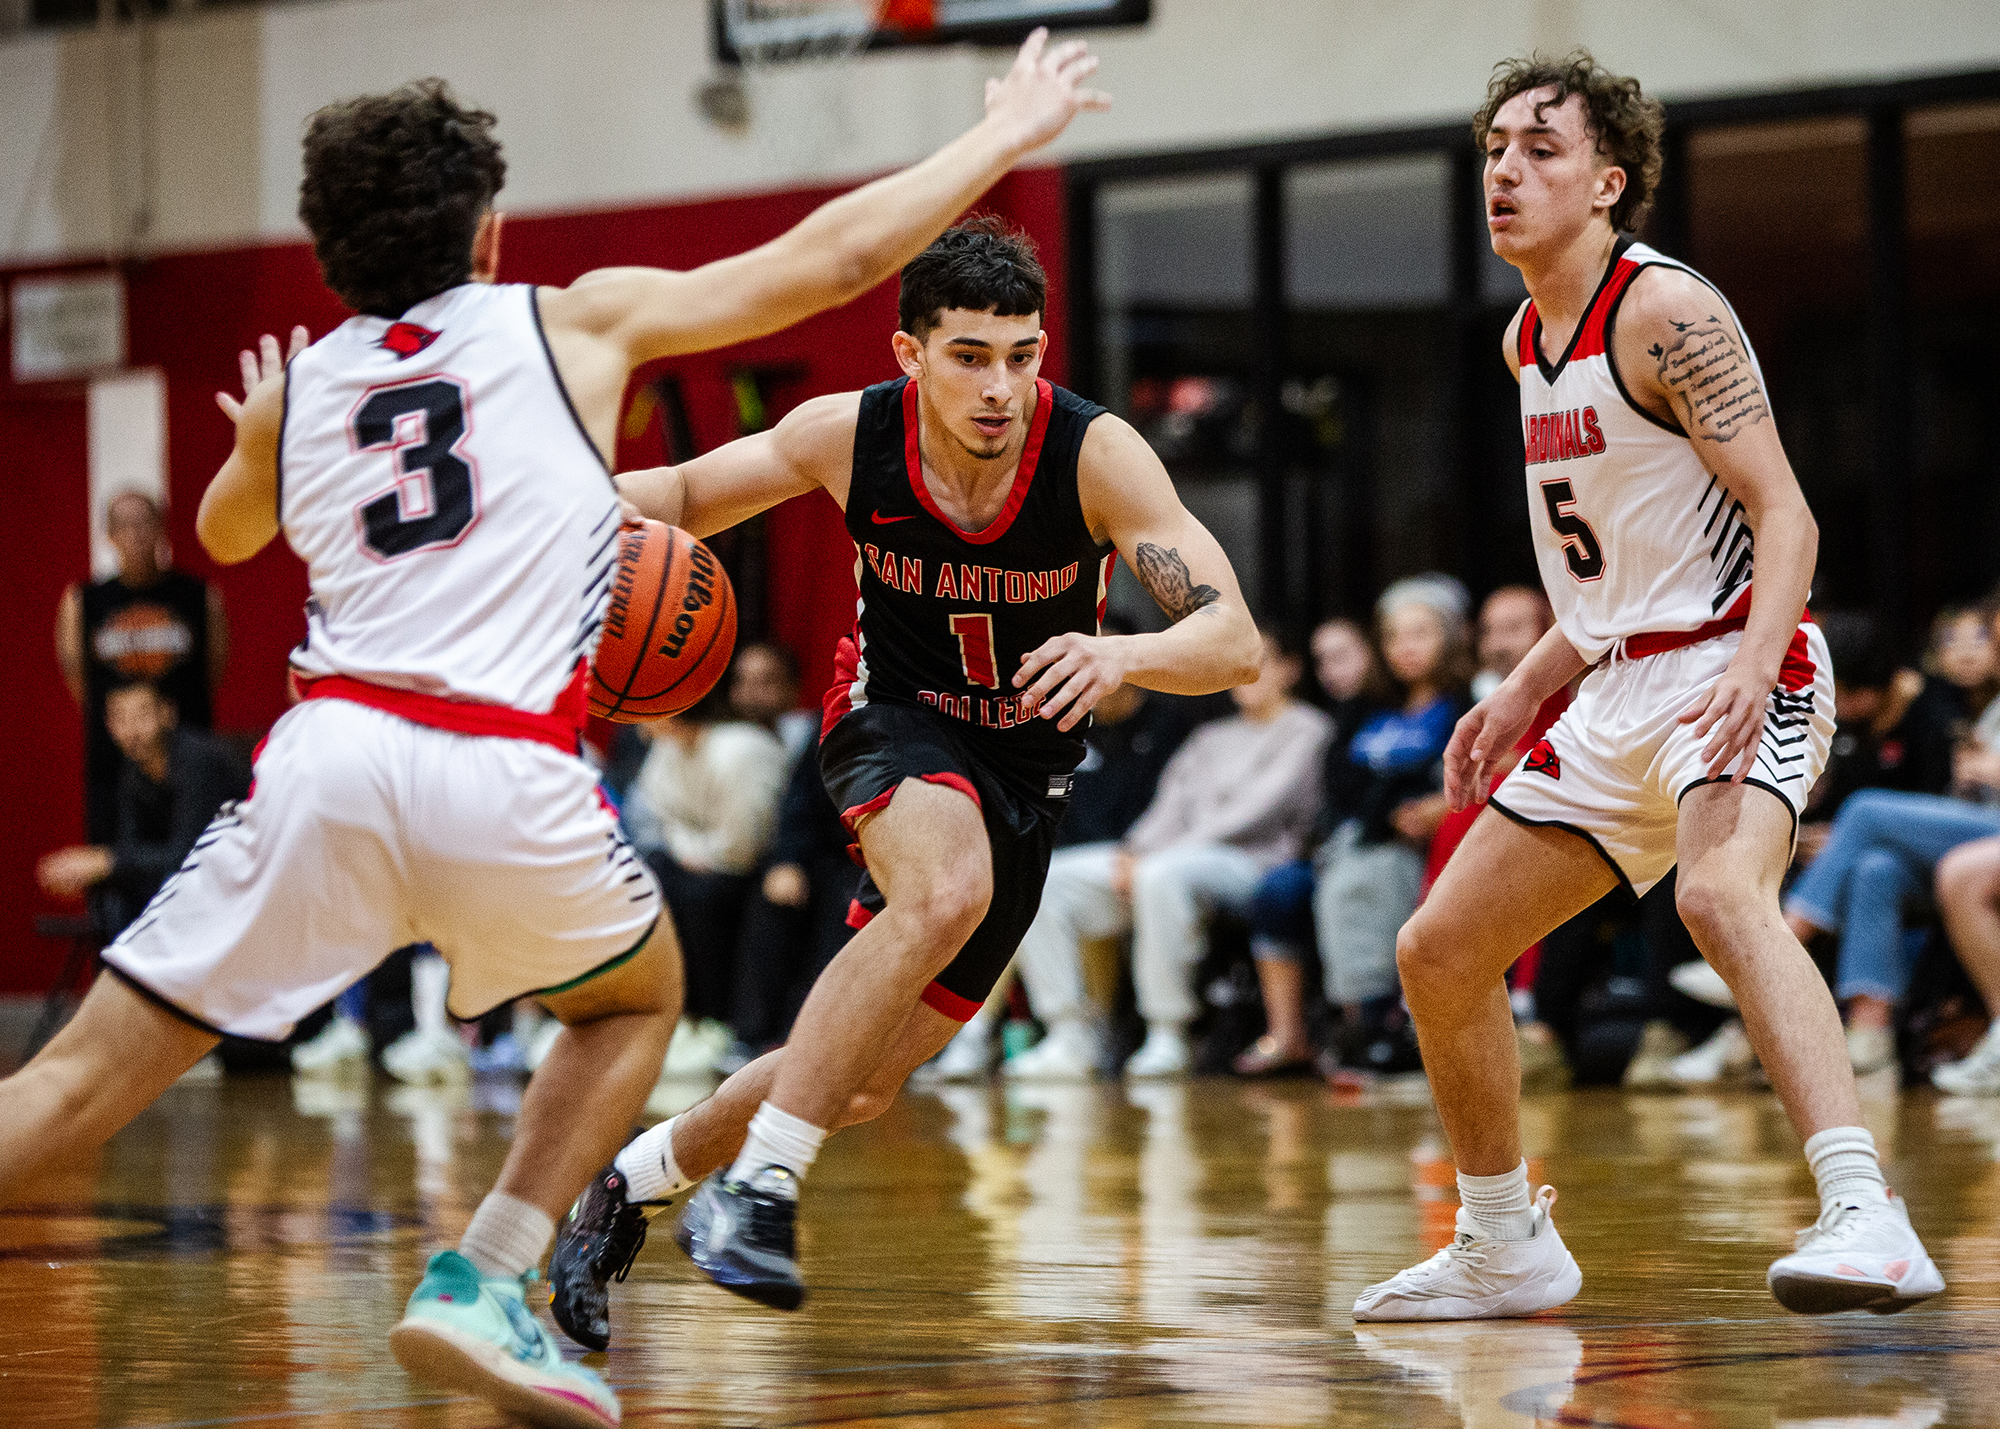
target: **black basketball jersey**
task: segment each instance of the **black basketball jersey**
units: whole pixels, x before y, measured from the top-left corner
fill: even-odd
[[[168,568],[151,586],[130,588],[116,575],[84,586],[81,595],[86,682],[93,711],[99,710],[108,687],[123,679],[147,678],[176,703],[181,724],[205,728],[211,723],[208,675],[208,588],[204,581],[184,571]]]
[[[905,378],[866,389],[861,398],[845,524],[856,546],[860,605],[855,632],[839,643],[834,684],[825,701],[828,730],[847,712],[872,702],[932,707],[1000,743],[1012,753],[1067,772],[1083,755],[1082,729],[1063,734],[1053,721],[1025,715],[1012,679],[1024,655],[1063,632],[1097,632],[1116,550],[1091,538],[1078,493],[1078,458],[1086,427],[1106,409],[1041,380],[1013,488],[998,517],[980,532],[966,533],[945,517],[924,484],[918,445],[918,388]]]

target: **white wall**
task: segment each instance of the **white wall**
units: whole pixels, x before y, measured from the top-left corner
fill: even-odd
[[[188,15],[107,36],[95,30],[21,36],[0,45],[0,265],[135,249],[181,249],[296,236],[297,144],[305,116],[325,101],[435,72],[498,114],[511,168],[504,203],[518,212],[622,206],[869,174],[917,158],[977,119],[980,78],[1005,62],[991,51],[903,52],[869,56],[840,67],[777,72],[753,84],[754,121],[746,135],[725,135],[700,119],[691,96],[711,73],[706,0],[323,0]],[[1147,29],[1097,36],[1115,112],[1081,119],[1051,157],[1080,157],[1449,120],[1470,114],[1494,59],[1530,48],[1585,44],[1668,98],[2000,65],[2000,7],[1987,0],[1925,0],[1905,5],[1797,0],[1420,0],[1154,0],[1155,20]]]

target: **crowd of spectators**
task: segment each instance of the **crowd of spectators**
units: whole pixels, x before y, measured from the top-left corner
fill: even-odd
[[[1047,1079],[1176,1077],[1198,1069],[1362,1079],[1420,1070],[1421,1056],[1397,984],[1395,937],[1479,811],[1448,811],[1442,792],[1442,754],[1458,717],[1513,670],[1552,623],[1539,591],[1505,586],[1474,607],[1459,582],[1434,573],[1396,581],[1366,620],[1325,620],[1300,649],[1282,629],[1266,628],[1260,677],[1224,695],[1195,699],[1121,686],[1097,706],[1041,904],[1007,981],[932,1067],[936,1076]],[[1837,677],[1832,757],[1801,821],[1784,913],[1822,965],[1841,1004],[1857,1073],[1901,1067],[1955,1093],[2000,1093],[2000,947],[2000,607],[1947,609],[1916,662],[1868,615],[1821,613]],[[797,657],[761,641],[740,648],[724,683],[684,715],[620,729],[601,754],[605,792],[663,889],[686,968],[686,1012],[662,1071],[663,1080],[730,1071],[784,1040],[815,978],[844,945],[859,871],[812,754],[819,721],[802,707]],[[108,513],[119,572],[66,593],[57,621],[57,654],[87,723],[87,842],[47,853],[37,875],[50,894],[86,900],[97,937],[115,938],[180,864],[217,810],[247,792],[248,769],[231,745],[204,730],[228,640],[218,599],[203,583],[172,568],[154,503],[128,493]],[[1727,986],[1700,960],[1675,911],[1672,876],[1641,901],[1617,891],[1525,953],[1510,976],[1525,1076],[1675,1088],[1760,1075]],[[293,1055],[300,1072],[334,1071],[371,1055],[407,1081],[450,1080],[476,1070],[533,1068],[556,1030],[527,1002],[489,1018],[475,1038],[448,1024],[443,959],[419,945],[348,994]],[[1523,751],[1562,713],[1567,690],[1545,704]]]

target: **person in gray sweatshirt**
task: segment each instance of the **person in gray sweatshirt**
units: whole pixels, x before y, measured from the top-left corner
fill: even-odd
[[[1132,1078],[1184,1075],[1192,1059],[1185,1031],[1199,1010],[1189,979],[1203,952],[1206,921],[1217,909],[1243,911],[1266,870],[1297,856],[1319,813],[1320,781],[1316,775],[1333,727],[1326,714],[1292,697],[1303,670],[1299,656],[1266,630],[1260,677],[1230,692],[1239,713],[1196,729],[1169,762],[1151,804],[1121,840],[1062,848],[1054,855],[1039,912],[1022,942],[1017,966],[1038,1007],[1075,1005],[1074,1016],[1052,1018],[1041,1059],[1084,1076],[1096,1065],[1097,1051],[1082,999],[1081,943],[1131,932],[1135,989],[1149,1035],[1124,1067]]]

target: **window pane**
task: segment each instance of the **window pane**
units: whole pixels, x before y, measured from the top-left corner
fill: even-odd
[[[1253,182],[1246,172],[1187,179],[1107,183],[1098,190],[1098,278],[1102,314],[1100,399],[1133,422],[1160,454],[1186,503],[1221,541],[1249,598],[1255,603],[1260,587],[1256,483],[1253,467],[1256,422],[1248,406],[1254,348],[1250,313],[1253,291]],[[1152,629],[1164,619],[1134,582],[1122,579],[1113,591],[1113,605]]]
[[[1995,454],[2000,451],[2000,360],[1992,338],[2000,319],[2000,104],[1937,106],[1908,113],[1905,124],[1908,263],[1910,418],[1907,434],[1911,492],[1910,535],[1915,613],[1922,617],[1936,603],[1978,599],[2000,582],[2000,491]]]
[[[1868,262],[1866,124],[1858,115],[1718,128],[1693,132],[1688,144],[1688,260],[1723,291],[1738,313],[1763,367],[1779,432],[1820,525],[1821,544],[1814,600],[1824,606],[1863,606],[1873,598],[1869,512],[1872,475],[1866,355]]]
[[[1298,306],[1355,310],[1412,307],[1443,303],[1448,285],[1447,160],[1441,152],[1411,156],[1304,167],[1287,173],[1286,275],[1289,300]]]

